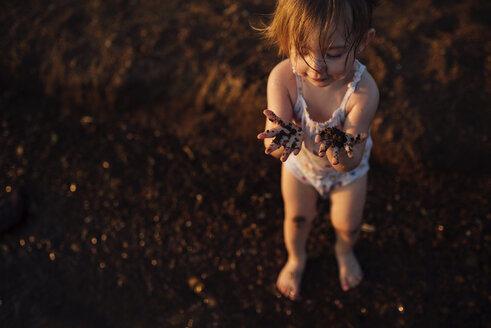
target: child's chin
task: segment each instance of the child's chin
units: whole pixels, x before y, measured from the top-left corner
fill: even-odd
[[[310,83],[317,87],[324,87],[328,86],[334,82],[335,80],[336,79],[328,78],[326,79],[321,81],[315,80],[310,80]]]

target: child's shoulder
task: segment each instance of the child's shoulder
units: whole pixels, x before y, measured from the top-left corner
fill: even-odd
[[[272,70],[270,74],[273,75],[278,75],[278,74],[286,77],[287,76],[291,76],[293,79],[294,77],[291,61],[288,59],[284,59],[275,66]]]
[[[296,96],[297,87],[296,83],[296,79],[292,69],[292,65],[289,59],[285,59],[277,64],[271,71],[268,80],[268,84],[272,87],[276,89],[282,89],[289,92],[288,93],[292,100],[295,100]]]
[[[370,116],[374,114],[377,109],[379,101],[379,90],[376,82],[369,72],[365,71],[360,81],[357,86],[356,91],[352,95],[349,100],[347,106],[348,111],[349,107],[362,109],[364,112],[368,112]]]

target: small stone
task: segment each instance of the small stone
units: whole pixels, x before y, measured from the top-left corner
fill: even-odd
[[[77,253],[78,252],[80,251],[80,248],[77,244],[73,243],[71,245],[71,249],[72,251]]]
[[[376,228],[372,225],[364,223],[365,224],[362,224],[360,228],[361,230],[361,231],[365,232],[372,233],[376,231]]]
[[[201,281],[201,280],[195,277],[191,277],[190,279],[189,277],[188,283],[189,287],[194,290],[198,294],[202,292],[204,288],[204,284]]]

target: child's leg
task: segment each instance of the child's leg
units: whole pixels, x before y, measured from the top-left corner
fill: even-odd
[[[293,300],[298,299],[302,274],[305,267],[307,257],[306,252],[306,241],[311,228],[311,224],[316,214],[316,208],[318,195],[315,189],[302,183],[287,169],[283,167],[282,170],[281,188],[283,197],[285,213],[284,222],[284,238],[285,244],[288,254],[288,259],[278,277],[276,285],[281,293]]]
[[[336,232],[335,254],[338,262],[341,287],[345,291],[358,285],[362,279],[363,274],[359,264],[353,252],[353,247],[359,235],[360,227],[366,196],[367,180],[366,175],[348,185],[331,191],[331,217],[333,226]]]

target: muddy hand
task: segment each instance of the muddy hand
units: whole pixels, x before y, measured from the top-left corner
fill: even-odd
[[[292,152],[296,155],[300,152],[304,134],[300,127],[297,126],[291,122],[286,122],[281,119],[270,110],[266,109],[263,112],[266,117],[272,122],[278,125],[272,129],[267,130],[257,135],[257,139],[274,138],[272,142],[266,150],[266,154],[270,154],[283,146],[284,150],[282,155],[280,158],[282,162],[286,161],[288,157]]]
[[[328,148],[332,147],[332,154],[334,159],[332,164],[336,166],[339,162],[339,156],[341,148],[345,150],[349,158],[353,158],[353,147],[357,144],[361,143],[367,139],[368,135],[366,133],[358,134],[355,138],[355,136],[345,132],[335,127],[331,128],[328,127],[320,132],[315,138],[315,142],[321,144],[320,146],[318,155],[321,157],[325,156],[325,154]]]

